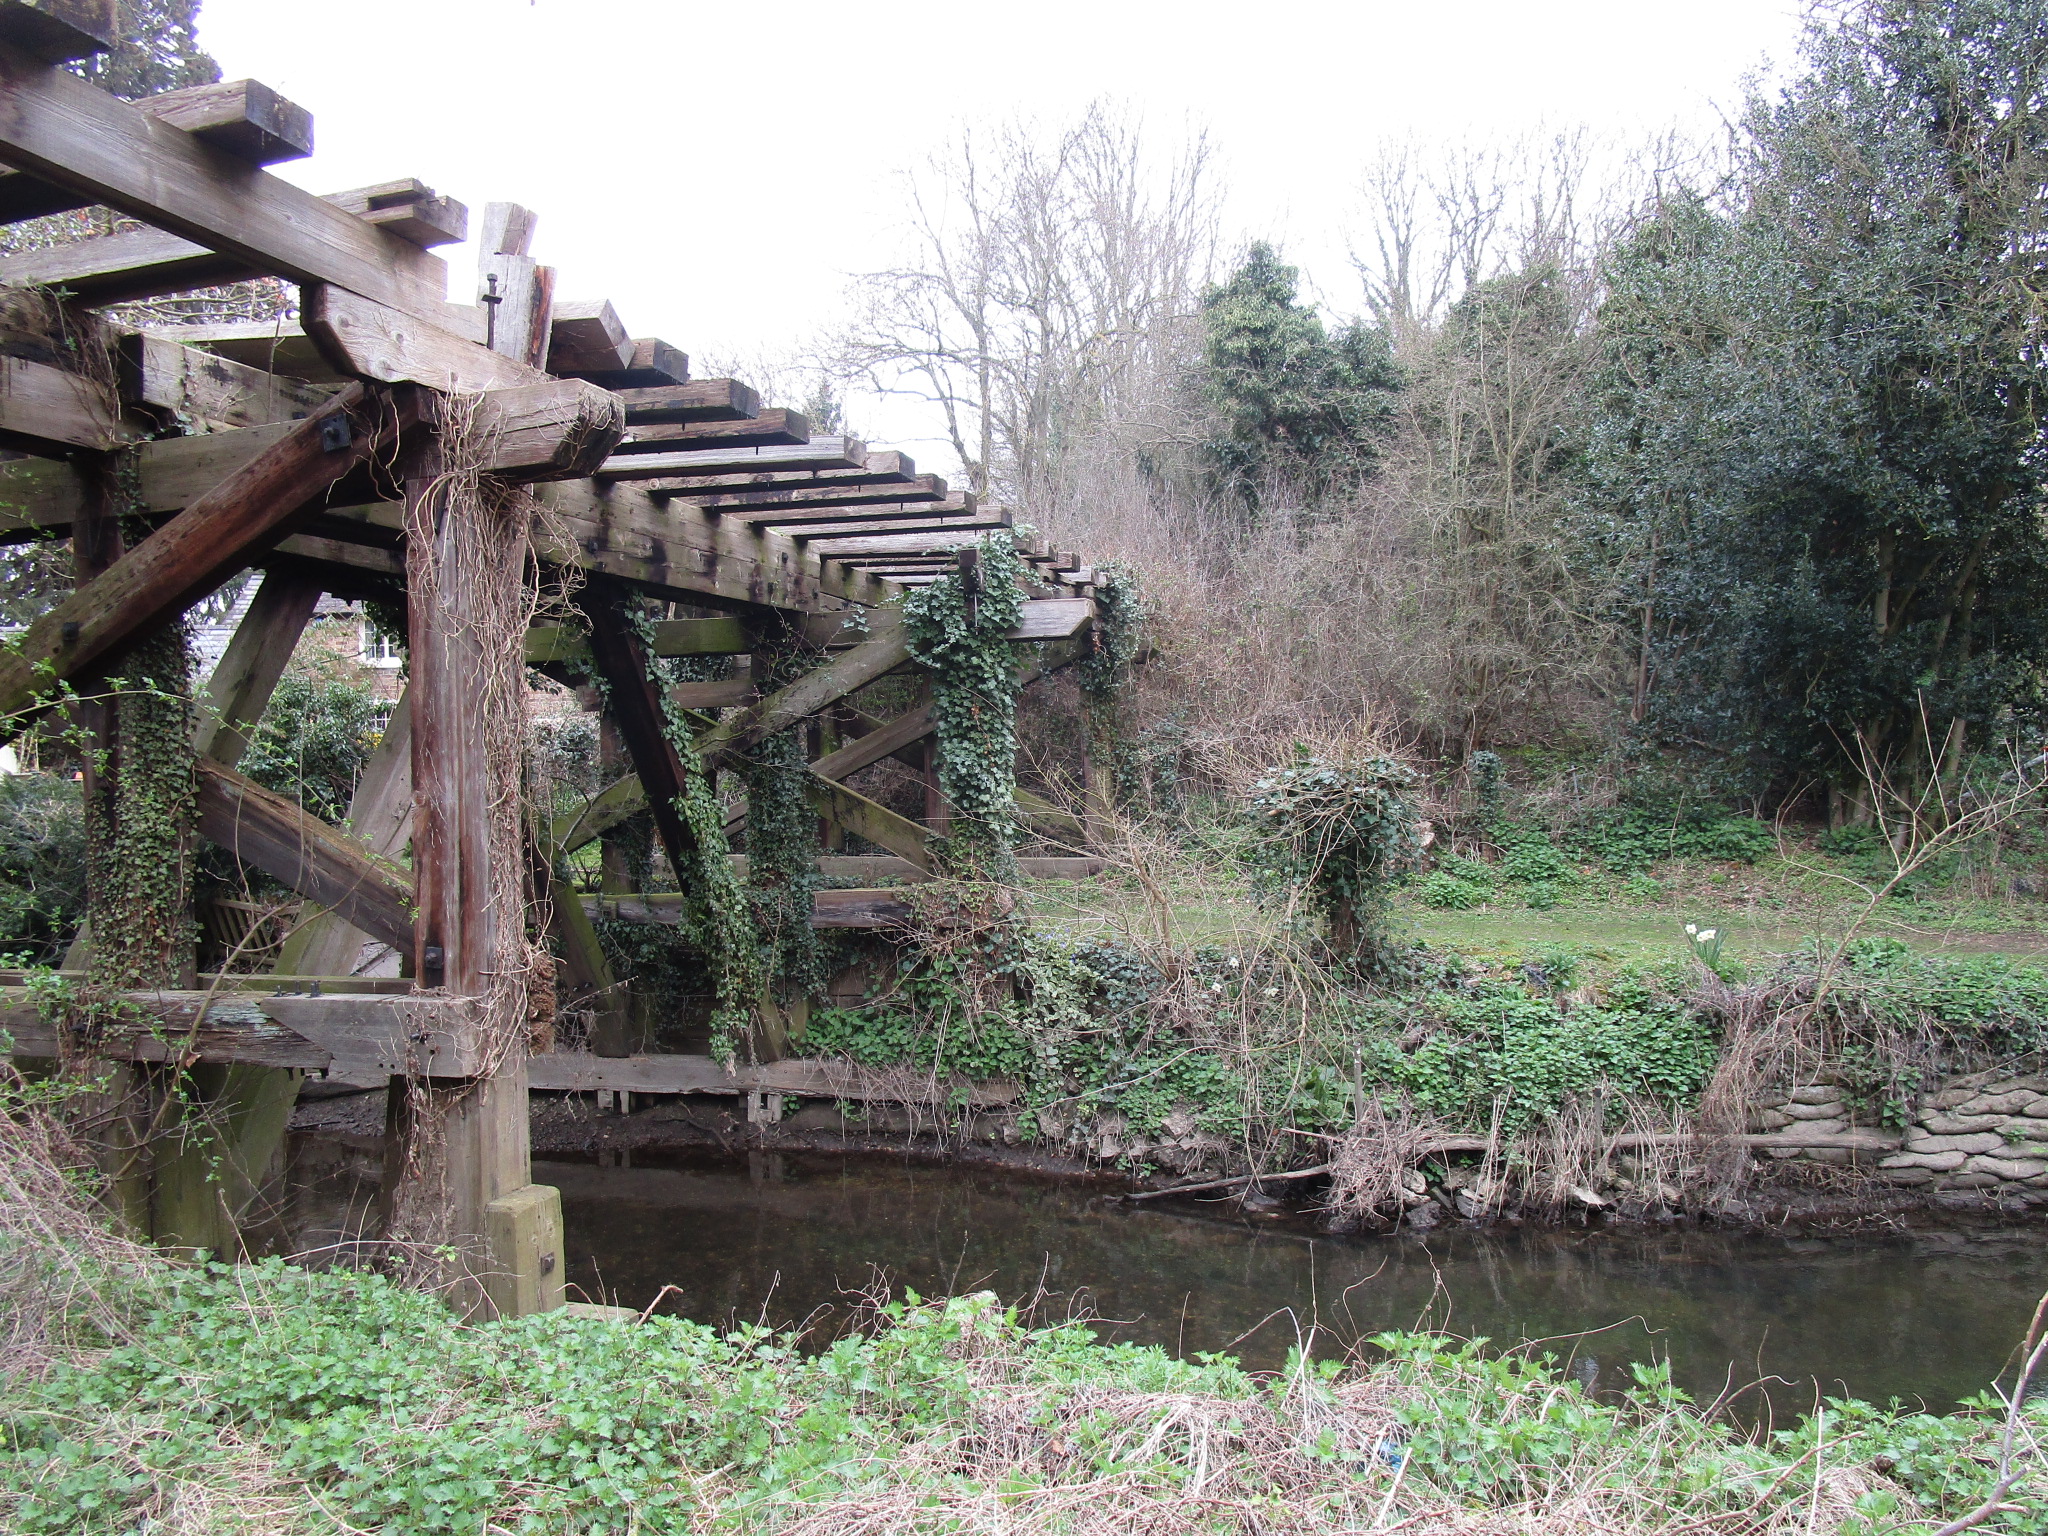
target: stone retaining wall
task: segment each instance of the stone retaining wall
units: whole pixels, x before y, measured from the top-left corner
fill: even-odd
[[[1897,1149],[1876,1154],[1876,1169],[1887,1182],[1901,1186],[1924,1186],[1934,1192],[1997,1192],[2048,1204],[2048,1075],[2015,1074],[2009,1069],[1996,1069],[1951,1079],[1915,1101],[1911,1125],[1886,1137]],[[1871,1151],[1827,1144],[1828,1137],[1849,1138],[1861,1130],[1866,1141],[1873,1126],[1857,1126],[1841,1086],[1818,1083],[1797,1087],[1782,1098],[1761,1104],[1752,1114],[1751,1130],[1768,1133],[1794,1132],[1815,1144],[1763,1148],[1771,1159],[1843,1164],[1870,1159]]]

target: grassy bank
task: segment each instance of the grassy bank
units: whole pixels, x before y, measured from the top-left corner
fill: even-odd
[[[1651,1370],[1624,1396],[1590,1399],[1548,1359],[1427,1335],[1384,1335],[1356,1361],[1316,1361],[1263,1377],[1216,1356],[1181,1362],[1154,1348],[1099,1345],[1084,1326],[1034,1329],[984,1296],[880,1306],[859,1332],[827,1343],[655,1317],[637,1325],[558,1314],[499,1324],[458,1326],[433,1299],[370,1275],[304,1272],[273,1263],[241,1271],[178,1269],[139,1256],[102,1280],[97,1320],[67,1315],[42,1360],[15,1353],[0,1443],[0,1526],[15,1532],[700,1532],[1531,1530],[1921,1532],[1977,1507],[1994,1481],[2004,1408],[1989,1396],[1945,1417],[1839,1401],[1787,1428],[1746,1436],[1687,1401]],[[2024,1483],[1991,1530],[2048,1531],[2048,1519]],[[2035,1409],[2023,1424],[2023,1454],[2048,1417]]]

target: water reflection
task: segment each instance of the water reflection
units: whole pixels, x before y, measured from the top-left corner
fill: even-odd
[[[1507,1342],[1545,1338],[1603,1388],[1625,1383],[1628,1362],[1669,1357],[1678,1383],[1702,1399],[1771,1374],[1797,1384],[1772,1391],[1780,1411],[1811,1403],[1815,1392],[1921,1399],[1938,1409],[1985,1387],[2003,1365],[2048,1279],[2048,1247],[2034,1228],[1826,1238],[1674,1233],[1441,1231],[1422,1237],[1335,1239],[1213,1210],[1122,1205],[1084,1186],[860,1160],[756,1154],[751,1165],[636,1153],[634,1167],[536,1161],[534,1178],[563,1189],[572,1282],[636,1306],[673,1284],[665,1309],[719,1324],[740,1319],[787,1323],[836,1307],[877,1277],[931,1295],[986,1287],[1013,1301],[1044,1291],[1056,1316],[1081,1308],[1100,1316],[1105,1336],[1158,1343],[1183,1352],[1228,1351],[1259,1367],[1277,1366],[1302,1336],[1326,1354],[1385,1329],[1426,1325]]]

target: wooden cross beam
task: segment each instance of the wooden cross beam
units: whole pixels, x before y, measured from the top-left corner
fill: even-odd
[[[799,445],[745,449],[696,450],[613,457],[598,473],[599,479],[675,481],[706,475],[724,475],[754,471],[770,471],[857,469],[865,466],[868,450],[857,439],[819,436]]]
[[[759,394],[735,379],[696,380],[672,385],[617,390],[626,407],[630,428],[665,424],[737,421],[760,416]]]
[[[907,512],[917,503],[947,503],[949,494],[946,482],[938,476],[928,475],[862,487],[830,485],[764,492],[748,491],[688,495],[689,502],[740,523],[796,525],[810,520],[823,521],[834,515],[845,516],[845,509],[870,507]],[[975,503],[970,495],[950,504],[964,514],[973,512]],[[795,514],[814,509],[819,515],[813,520]]]
[[[30,988],[0,987],[0,1023],[13,1037],[16,1056],[56,1058],[77,1054],[184,1065],[194,1062],[242,1063],[376,1078],[430,1072],[436,1076],[467,1077],[478,1070],[480,1058],[469,998],[431,998],[353,993],[319,996],[232,991],[144,991],[121,994],[118,1007],[94,1017],[87,1029],[65,1029],[46,1021]]]
[[[694,422],[632,425],[630,437],[619,445],[618,453],[629,456],[686,450],[717,451],[768,446],[791,446],[809,443],[811,432],[808,420],[800,412],[768,408],[747,419],[702,420]]]
[[[722,767],[767,738],[789,728],[901,666],[910,660],[909,640],[899,613],[877,615],[871,622],[870,638],[746,709],[733,712],[697,739],[697,748],[708,770]]]
[[[667,482],[646,482],[641,488],[655,497],[695,500],[704,496],[750,491],[800,490],[907,483],[917,475],[911,456],[895,450],[869,450],[861,467],[818,470],[772,470],[710,474]]]

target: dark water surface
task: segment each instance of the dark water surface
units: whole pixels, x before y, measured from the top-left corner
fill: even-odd
[[[2048,1281],[2048,1229],[2037,1218],[2027,1226],[1816,1238],[1676,1232],[1439,1231],[1423,1236],[1327,1238],[1297,1223],[1245,1220],[1228,1205],[1127,1205],[1086,1185],[837,1157],[756,1154],[750,1164],[639,1152],[629,1168],[536,1160],[534,1178],[563,1190],[571,1282],[604,1299],[644,1307],[666,1283],[679,1287],[661,1308],[711,1323],[801,1321],[819,1309],[842,1309],[877,1278],[930,1295],[989,1289],[1014,1302],[1045,1292],[1039,1316],[1052,1321],[1085,1309],[1106,1337],[1235,1354],[1253,1367],[1277,1367],[1302,1334],[1325,1356],[1384,1329],[1429,1326],[1506,1343],[1553,1338],[1555,1353],[1597,1360],[1601,1387],[1626,1385],[1626,1361],[1670,1358],[1677,1383],[1703,1400],[1772,1375],[1786,1380],[1769,1393],[1779,1412],[1811,1404],[1814,1393],[1922,1400],[1937,1410],[1983,1388],[1999,1373]]]

